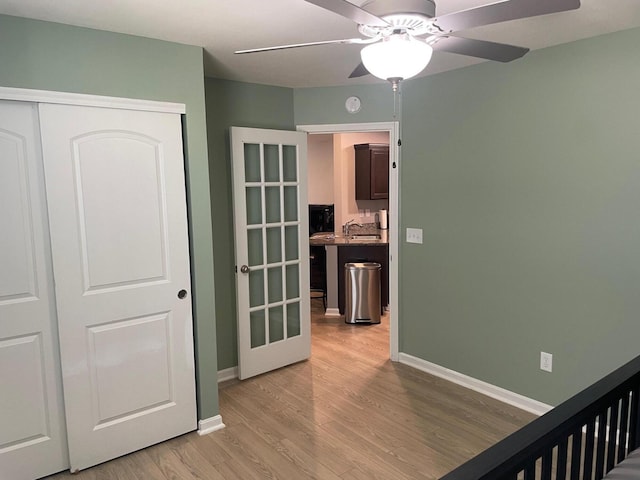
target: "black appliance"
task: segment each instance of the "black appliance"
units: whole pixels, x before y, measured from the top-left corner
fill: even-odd
[[[327,290],[326,267],[326,252],[324,246],[310,246],[310,276],[311,298],[321,298],[326,309]],[[309,235],[320,232],[334,232],[334,204],[309,204]],[[315,295],[320,293],[320,297]]]
[[[309,234],[310,236],[318,232],[334,232],[334,204],[309,204]]]

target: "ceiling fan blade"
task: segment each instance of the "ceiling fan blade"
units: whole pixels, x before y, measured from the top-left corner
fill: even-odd
[[[444,33],[454,32],[480,26],[518,19],[576,9],[580,7],[580,0],[504,0],[495,3],[440,16],[433,19],[435,25]]]
[[[356,78],[364,76],[371,74],[370,73],[366,68],[362,62],[353,70],[353,71],[349,76],[348,78]]]
[[[313,4],[338,14],[360,24],[372,26],[388,27],[391,25],[381,18],[345,0],[304,0],[309,3]]]
[[[481,40],[449,36],[447,37],[440,37],[437,42],[431,45],[435,51],[442,51],[470,56],[491,60],[503,62],[509,62],[519,58],[527,53],[530,49],[521,47]]]
[[[322,41],[311,42],[276,46],[242,50],[235,51],[234,54],[241,54],[261,52],[279,50],[321,45],[332,44],[360,44],[373,43],[379,39],[367,39],[353,38],[351,39],[346,39]]]

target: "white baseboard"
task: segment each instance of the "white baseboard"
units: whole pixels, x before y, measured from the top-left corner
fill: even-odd
[[[225,428],[225,424],[222,422],[222,418],[220,415],[216,415],[216,416],[205,419],[198,422],[198,429],[197,433],[202,436],[216,431]]]
[[[540,416],[550,411],[553,407],[549,405],[477,379],[405,353],[399,353],[399,362],[425,372],[452,382],[501,401],[526,411]]]
[[[340,316],[340,313],[338,308],[327,308],[325,312],[325,316]]]
[[[232,367],[225,369],[217,371],[218,383],[234,379],[238,377],[238,372],[237,367]]]

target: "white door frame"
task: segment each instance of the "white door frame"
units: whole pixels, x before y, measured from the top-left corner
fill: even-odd
[[[390,164],[389,193],[389,292],[390,322],[390,360],[399,361],[399,343],[398,320],[399,316],[398,287],[399,274],[398,270],[399,250],[399,182],[400,154],[398,145],[399,135],[399,122],[373,122],[371,123],[336,124],[298,125],[297,130],[312,134],[356,133],[361,132],[376,132],[385,131],[389,133],[389,160]]]

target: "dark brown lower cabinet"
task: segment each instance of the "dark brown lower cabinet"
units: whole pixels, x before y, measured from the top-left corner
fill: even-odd
[[[381,306],[386,306],[389,302],[389,268],[388,261],[389,255],[388,244],[377,244],[375,245],[350,245],[338,246],[338,305],[340,314],[344,314],[345,308],[345,283],[344,266],[347,263],[360,262],[373,262],[380,263],[381,267]]]

